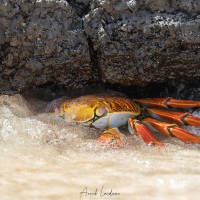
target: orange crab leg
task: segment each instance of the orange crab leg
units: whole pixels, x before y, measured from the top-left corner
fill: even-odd
[[[198,143],[200,143],[200,137],[196,135],[194,135],[179,127],[178,125],[174,124],[170,124],[165,122],[161,122],[157,120],[150,118],[146,118],[148,119],[143,120],[143,123],[148,126],[150,125],[152,127],[158,131],[166,135],[170,136],[174,136],[185,142]]]
[[[97,139],[102,145],[108,145],[112,147],[123,148],[123,134],[117,129],[119,128],[110,128],[112,129],[105,130],[101,136]]]
[[[147,111],[151,117],[156,118],[154,119],[162,120],[164,119],[178,123],[182,125],[187,125],[200,126],[200,118],[197,117],[192,115],[192,114],[185,112],[186,113],[179,112],[175,112],[163,110],[155,109],[152,108],[148,108]]]
[[[136,100],[139,101],[137,102],[145,106],[156,106],[166,108],[171,108],[169,107],[176,108],[188,108],[199,107],[200,105],[200,101],[186,100],[182,100],[174,99],[169,97],[167,98],[149,98]]]
[[[136,135],[140,135],[144,142],[148,144],[157,144],[155,145],[163,146],[164,144],[158,141],[147,128],[141,121],[134,119],[129,118],[128,122],[129,124],[129,130],[131,133],[135,133]]]

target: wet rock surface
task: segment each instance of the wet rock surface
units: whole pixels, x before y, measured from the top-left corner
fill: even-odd
[[[120,193],[120,196],[114,196],[106,198],[127,200],[134,199],[160,199],[164,200],[175,199],[199,199],[200,193],[199,189],[200,181],[200,148],[199,144],[193,145],[184,143],[174,137],[162,137],[161,141],[166,144],[165,148],[159,148],[146,145],[138,137],[128,134],[124,129],[126,136],[124,149],[114,149],[102,148],[97,144],[96,139],[101,134],[102,130],[98,130],[78,125],[70,125],[59,117],[52,114],[44,113],[38,113],[34,114],[31,109],[35,106],[40,106],[42,102],[35,101],[30,108],[30,102],[21,97],[22,96],[18,94],[12,96],[0,95],[0,159],[1,185],[0,189],[1,199],[7,200],[14,199],[29,199],[33,200],[44,199],[89,199],[89,196],[80,198],[80,193],[87,185],[89,193],[98,190],[98,195],[96,199],[107,199],[99,195],[103,184],[105,192],[115,192]],[[199,134],[200,130],[191,126],[190,132]],[[200,117],[200,111],[196,112]]]
[[[0,33],[0,93],[12,94],[26,90],[35,86],[39,86],[47,84],[62,85],[66,88],[71,89],[75,89],[82,88],[88,85],[98,83],[125,86],[142,86],[153,87],[153,84],[159,84],[163,87],[163,91],[168,90],[170,84],[173,86],[182,85],[186,88],[190,87],[192,82],[196,87],[200,82],[200,69],[199,65],[200,59],[200,5],[199,1],[193,0],[164,0],[160,1],[148,0],[143,0],[139,1],[133,0],[113,0],[109,1],[101,0],[70,0],[66,1],[62,0],[20,1],[3,0],[0,5],[0,12],[1,16],[0,23],[1,28]],[[185,83],[190,79],[190,83]],[[198,88],[194,91],[198,92]]]

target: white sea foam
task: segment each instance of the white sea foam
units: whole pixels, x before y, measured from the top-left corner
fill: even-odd
[[[16,95],[11,97],[5,96],[0,96],[0,167],[1,175],[0,182],[1,186],[0,189],[1,199],[80,199],[80,193],[87,187],[88,192],[94,192],[97,188],[97,195],[93,197],[103,198],[99,196],[103,186],[103,191],[109,193],[112,188],[113,193],[120,193],[119,196],[106,197],[112,199],[197,199],[200,194],[199,190],[200,182],[200,149],[199,145],[186,144],[174,138],[161,138],[161,140],[167,144],[165,148],[150,147],[142,143],[140,139],[127,133],[126,141],[124,149],[103,149],[95,143],[95,139],[100,133],[100,131],[77,125],[64,122],[61,118],[49,113],[36,113],[31,110],[34,104],[29,105],[20,95]],[[199,129],[194,127],[188,127],[186,128],[199,135]],[[81,199],[89,199],[92,197],[87,195]],[[200,110],[193,113],[200,116]]]

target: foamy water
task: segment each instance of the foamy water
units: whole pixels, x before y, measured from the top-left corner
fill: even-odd
[[[174,138],[161,137],[161,140],[167,144],[165,148],[150,147],[144,144],[140,139],[127,134],[124,149],[104,149],[97,144],[95,140],[101,132],[99,130],[91,129],[79,125],[66,123],[59,118],[52,114],[44,113],[36,113],[31,110],[29,105],[19,94],[11,97],[5,96],[0,96],[0,186],[0,199],[50,199],[54,200],[61,199],[65,200],[72,199],[81,199],[85,200],[94,199],[110,200],[122,199],[140,199],[198,199],[200,195],[200,145],[192,145],[186,144]],[[200,129],[192,127],[186,128],[200,135]],[[35,106],[39,106],[40,102],[35,102]],[[198,111],[193,114],[200,115]]]

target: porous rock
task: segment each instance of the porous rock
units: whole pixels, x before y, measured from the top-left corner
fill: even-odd
[[[178,1],[160,0],[162,1],[148,0],[144,1],[128,0],[121,1],[115,0],[110,1],[98,0],[95,9],[85,16],[84,21],[85,32],[91,40],[93,45],[93,49],[97,54],[99,66],[101,73],[101,81],[112,83],[117,83],[125,85],[146,85],[153,82],[159,83],[192,79],[200,77],[200,68],[199,64],[200,58],[200,15],[198,15],[200,9],[200,5],[199,1]]]
[[[0,33],[0,50],[1,54],[0,73],[0,93],[19,92],[36,85],[41,85],[49,83],[62,84],[68,87],[81,87],[92,79],[93,79],[92,75],[90,58],[88,44],[87,40],[83,32],[82,20],[76,13],[72,7],[65,1],[43,1],[3,0],[0,5],[0,15],[1,13],[0,24],[1,28]]]
[[[126,86],[131,86],[136,85],[143,86],[154,83],[175,83],[200,79],[200,17],[199,13],[200,9],[200,3],[196,0],[162,0],[158,1],[152,0],[72,0],[40,0],[35,1],[15,0],[2,0],[0,6],[0,27],[0,93],[19,92],[36,85],[38,86],[51,83],[59,85],[63,85],[68,88],[80,88],[95,82],[115,84],[120,84]]]

